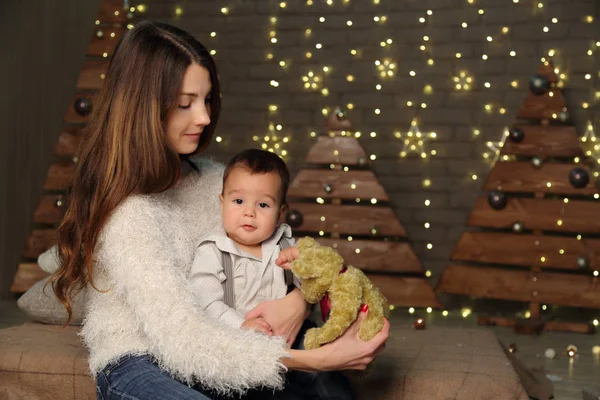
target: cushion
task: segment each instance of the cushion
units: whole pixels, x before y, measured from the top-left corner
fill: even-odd
[[[50,284],[45,285],[49,278],[44,278],[33,286],[25,293],[20,297],[17,303],[20,309],[24,311],[29,317],[35,321],[48,324],[65,325],[67,321],[68,317],[67,311],[56,297]],[[70,325],[81,325],[83,318],[87,292],[85,288],[75,296],[71,301],[73,315]]]
[[[96,400],[95,380],[89,375],[87,363],[87,352],[77,335],[80,328],[70,326],[64,327],[52,326],[36,323],[28,323],[21,325],[0,330],[0,399],[6,399],[53,400],[57,399],[72,400]]]
[[[39,255],[37,261],[41,269],[45,272],[52,274],[58,270],[60,262],[57,245],[54,245],[47,250]]]

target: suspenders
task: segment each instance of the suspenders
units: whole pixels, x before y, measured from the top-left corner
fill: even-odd
[[[222,252],[222,263],[225,276],[225,280],[222,284],[224,295],[224,301],[229,307],[234,308],[235,304],[235,299],[233,279],[233,263],[231,255],[226,252]],[[285,276],[285,283],[289,288],[293,283],[293,273],[289,270],[284,270]],[[284,249],[290,246],[290,241],[282,236],[279,242],[280,249]]]

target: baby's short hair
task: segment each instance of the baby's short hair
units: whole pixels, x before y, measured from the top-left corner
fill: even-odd
[[[245,167],[253,174],[276,173],[279,175],[281,182],[281,205],[287,205],[286,198],[289,186],[290,176],[288,169],[284,161],[277,154],[267,151],[259,149],[247,149],[237,154],[230,160],[225,169],[223,177],[223,191],[228,177],[232,169],[239,166]]]

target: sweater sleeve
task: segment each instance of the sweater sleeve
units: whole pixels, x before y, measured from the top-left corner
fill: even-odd
[[[189,285],[198,305],[201,309],[206,310],[209,315],[225,324],[234,328],[240,328],[244,321],[244,316],[237,311],[226,304],[224,300],[224,293],[222,285],[225,280],[225,276],[222,263],[222,253],[213,242],[203,242],[197,247],[189,275]]]
[[[288,356],[282,338],[269,337],[250,330],[233,329],[215,321],[197,308],[193,296],[188,289],[184,269],[179,263],[184,263],[174,249],[181,248],[181,238],[168,228],[176,226],[181,217],[167,205],[153,203],[146,196],[136,196],[126,200],[113,214],[103,229],[96,253],[98,262],[111,285],[111,295],[130,309],[138,329],[147,339],[149,350],[161,366],[172,375],[188,383],[199,382],[221,393],[242,393],[251,388],[260,386],[279,388],[284,384],[281,372],[287,370],[279,359]]]

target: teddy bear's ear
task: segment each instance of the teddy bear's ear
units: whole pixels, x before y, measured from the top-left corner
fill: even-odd
[[[314,247],[319,246],[319,244],[311,237],[308,237],[308,236],[298,240],[296,246],[300,252],[301,251]]]

